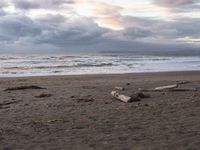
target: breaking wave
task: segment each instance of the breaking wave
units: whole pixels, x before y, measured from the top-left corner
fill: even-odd
[[[9,76],[28,76],[51,75],[63,75],[86,74],[98,74],[119,73],[145,72],[175,71],[194,70],[200,70],[199,61],[200,63],[200,57],[170,57],[148,56],[135,56],[133,53],[132,55],[108,54],[105,55],[101,54],[94,54],[90,55],[43,55],[45,56],[39,55],[12,55],[14,56],[6,55],[0,55],[0,76],[6,77]]]

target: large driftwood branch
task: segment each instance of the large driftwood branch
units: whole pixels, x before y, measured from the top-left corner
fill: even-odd
[[[152,89],[141,89],[140,87],[139,91],[141,91],[145,92],[146,90],[146,92],[151,91],[158,91],[156,92],[162,91],[160,92],[165,91],[169,91],[170,89],[170,91],[176,88],[178,88],[179,84],[171,84],[173,85],[168,85],[164,86],[156,87]]]
[[[162,90],[148,89],[141,89],[140,87],[139,91],[144,92],[162,92],[166,91],[173,92],[178,92],[191,91],[197,91],[197,89],[195,88],[180,88],[166,89],[168,90],[164,89]]]
[[[164,86],[156,87],[152,89],[143,89],[139,88],[138,90],[144,92],[156,92],[171,91],[176,91],[174,92],[179,91],[181,91],[179,92],[184,91],[197,91],[197,89],[195,88],[179,88],[180,83],[181,84],[186,84],[191,82],[188,81],[180,81],[182,82],[178,82],[177,84],[168,85]]]

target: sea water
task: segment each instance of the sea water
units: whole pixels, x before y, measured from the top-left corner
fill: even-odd
[[[44,54],[42,55],[0,55],[0,77],[7,77],[30,76],[34,76],[57,75],[71,75],[94,74],[121,74],[125,73],[148,72],[154,72],[177,71],[200,70],[200,56],[186,57],[164,56],[146,56],[130,54],[61,54],[57,55],[57,54]]]

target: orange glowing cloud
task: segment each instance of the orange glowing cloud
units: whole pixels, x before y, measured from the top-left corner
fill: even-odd
[[[124,28],[122,23],[119,18],[120,18],[120,12],[123,8],[119,6],[109,4],[102,2],[95,2],[95,5],[94,3],[96,10],[95,8],[94,13],[95,17],[96,15],[97,21],[101,26],[110,27],[117,30],[122,29]]]
[[[91,0],[78,0],[74,1],[76,2],[74,6],[76,12],[84,16],[93,17],[98,25],[104,27],[110,28],[116,30],[120,30],[124,28],[123,24],[120,20],[120,11],[124,10],[123,9],[122,7],[115,5],[110,4],[103,2]]]

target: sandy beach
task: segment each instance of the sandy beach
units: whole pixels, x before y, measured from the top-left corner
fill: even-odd
[[[73,76],[24,77],[16,78],[0,78],[0,150],[68,150],[66,149],[81,150],[141,150],[196,150],[200,150],[200,89],[200,72],[195,71],[190,72],[144,73],[113,75],[95,75]],[[117,85],[126,89],[120,92],[126,95],[131,95],[139,90],[137,88],[150,89],[159,86],[174,84],[183,81],[190,81],[187,83],[179,86],[183,88],[197,88],[197,91],[182,91],[143,92],[151,97],[149,98],[141,99],[141,101],[129,103],[124,103],[113,98],[110,93]],[[28,87],[33,86],[28,89],[18,88],[21,87]]]

